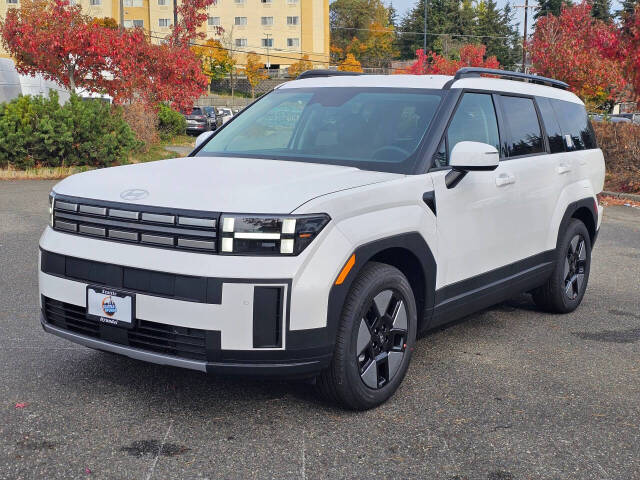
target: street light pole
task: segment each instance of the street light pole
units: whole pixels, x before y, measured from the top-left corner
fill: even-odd
[[[178,21],[177,4],[177,0],[173,0],[173,23],[174,29],[177,28]]]
[[[120,28],[121,30],[124,29],[124,0],[120,0],[119,2],[119,6]]]
[[[526,74],[526,51],[527,33],[528,7],[529,9],[528,0],[525,0],[524,7],[524,26],[523,39],[522,62],[522,72]]]
[[[427,0],[424,0],[424,29],[423,50],[426,55],[427,43]]]
[[[270,64],[270,40],[271,34],[267,33],[265,33],[266,39],[267,60],[267,64],[266,65],[268,70],[270,70],[271,65]]]

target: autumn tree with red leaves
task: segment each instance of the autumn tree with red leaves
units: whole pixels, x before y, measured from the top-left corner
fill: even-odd
[[[78,87],[91,92],[105,93],[113,97],[115,103],[129,103],[139,100],[150,106],[167,100],[176,108],[190,108],[195,100],[206,91],[207,77],[202,73],[200,61],[189,48],[189,39],[198,38],[197,28],[202,17],[197,11],[204,4],[212,4],[215,0],[185,0],[181,6],[183,20],[172,33],[174,41],[154,45],[142,29],[113,29],[82,13],[79,5],[70,5],[69,0],[23,0],[21,9],[11,9],[0,24],[0,34],[4,47],[14,58],[18,72],[29,75],[42,74],[45,78],[56,81],[73,92]]]
[[[422,49],[416,51],[417,60],[409,67],[405,70],[398,73],[405,73],[417,75],[433,74],[446,75],[454,75],[460,68],[467,67],[500,68],[500,65],[495,56],[485,58],[486,50],[486,46],[482,45],[467,44],[462,47],[459,52],[460,60],[450,59],[433,52],[424,53]]]
[[[569,84],[571,90],[584,100],[591,107],[596,108],[608,100],[614,100],[623,89],[626,83],[623,71],[623,60],[624,54],[617,26],[612,23],[606,23],[591,16],[591,5],[586,2],[573,6],[565,7],[559,16],[547,15],[538,19],[529,49],[534,70],[541,75],[561,80]]]
[[[206,34],[197,30],[208,19],[207,8],[215,3],[217,0],[185,0],[177,6],[178,23],[172,26],[172,30],[169,36],[169,43],[175,46],[187,46],[192,45],[195,41],[206,39]],[[215,27],[215,34],[221,34],[223,31],[222,27]]]
[[[624,70],[630,86],[633,92],[633,100],[640,102],[640,6],[637,6],[632,14],[627,15],[624,22],[621,31],[621,40],[623,47],[625,61],[624,64]]]

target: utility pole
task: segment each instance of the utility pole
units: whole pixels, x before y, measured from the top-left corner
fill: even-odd
[[[526,47],[528,26],[528,12],[529,8],[534,9],[538,8],[538,5],[529,5],[528,0],[525,0],[524,5],[514,5],[515,8],[524,8],[524,24],[523,39],[522,62],[522,72],[526,74],[526,55],[527,51]]]
[[[123,30],[124,28],[124,0],[119,0],[119,9],[120,25],[120,29]]]
[[[177,28],[178,22],[177,4],[177,0],[173,0],[173,23],[174,29]]]
[[[423,50],[426,55],[427,49],[427,1],[429,0],[424,0],[424,33]]]

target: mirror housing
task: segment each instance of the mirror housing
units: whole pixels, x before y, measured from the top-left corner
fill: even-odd
[[[469,171],[491,171],[496,169],[499,164],[499,155],[498,151],[495,147],[485,143],[469,141],[463,141],[456,144],[451,152],[449,165],[455,170],[466,172]]]
[[[216,131],[205,131],[197,136],[195,142],[195,148],[197,148],[209,139],[215,132]]]

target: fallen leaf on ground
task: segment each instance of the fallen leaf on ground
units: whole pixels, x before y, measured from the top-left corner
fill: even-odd
[[[25,402],[19,402],[21,403],[16,403],[15,406],[16,409],[20,409],[24,408],[29,404]]]

